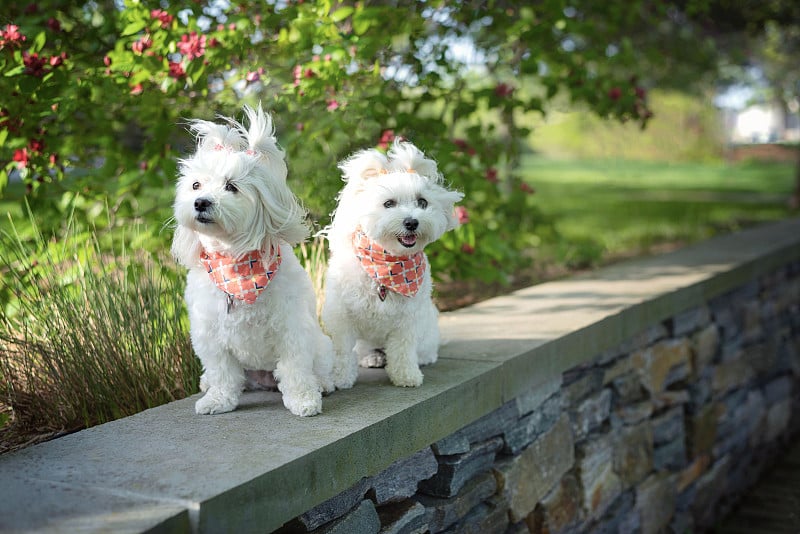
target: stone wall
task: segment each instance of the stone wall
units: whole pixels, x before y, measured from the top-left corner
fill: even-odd
[[[279,532],[369,533],[640,532],[701,532],[714,524],[757,477],[800,425],[800,262],[796,261],[647,328],[615,348],[563,373],[559,380],[534,388],[458,431],[391,466],[288,522]]]

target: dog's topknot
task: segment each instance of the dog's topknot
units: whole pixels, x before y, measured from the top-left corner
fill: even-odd
[[[190,131],[196,135],[198,152],[208,150],[216,150],[223,149],[235,152],[247,152],[265,157],[269,160],[283,159],[284,153],[276,142],[274,126],[270,116],[264,112],[260,105],[256,109],[246,105],[242,108],[247,118],[248,127],[231,117],[220,116],[222,124],[199,119],[193,120],[189,123]]]
[[[401,172],[405,173],[412,172],[428,178],[437,184],[441,185],[443,181],[442,175],[438,171],[437,165],[435,161],[427,157],[412,143],[396,139],[386,155],[377,149],[368,149],[357,152],[342,162],[339,166],[343,173],[343,179],[348,182],[355,180],[367,180],[381,174]]]

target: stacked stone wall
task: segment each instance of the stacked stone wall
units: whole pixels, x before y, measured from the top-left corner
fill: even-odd
[[[589,361],[564,373],[557,381],[535,388],[460,430],[354,486],[284,525],[280,532],[359,533],[445,533],[701,532],[713,526],[762,472],[800,426],[800,262],[796,262],[652,326],[612,350],[605,350]]]

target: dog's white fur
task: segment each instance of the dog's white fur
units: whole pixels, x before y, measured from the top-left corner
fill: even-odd
[[[322,316],[324,325],[333,340],[335,349],[334,378],[338,388],[352,387],[357,378],[359,355],[374,360],[376,349],[381,349],[385,356],[387,373],[393,385],[410,387],[421,386],[424,377],[418,366],[435,362],[438,356],[439,334],[437,321],[438,313],[431,299],[432,286],[429,266],[426,271],[419,291],[411,298],[387,290],[384,302],[380,300],[377,283],[367,275],[355,254],[352,237],[358,227],[391,254],[401,256],[414,254],[459,224],[453,212],[454,205],[464,194],[446,189],[436,164],[410,142],[395,142],[386,155],[374,149],[358,152],[340,164],[346,184],[340,193],[331,225],[326,231],[331,254],[326,275],[326,292]],[[414,247],[406,247],[397,239],[408,232],[404,226],[404,220],[409,217],[419,220]],[[397,204],[389,208],[383,205],[390,199]],[[420,197],[427,201],[427,207],[420,207]]]
[[[295,415],[308,416],[320,413],[322,406],[322,393],[335,390],[331,375],[332,343],[320,328],[316,314],[315,297],[309,277],[293,253],[292,247],[306,238],[305,212],[286,184],[287,170],[283,152],[277,144],[271,118],[259,108],[244,107],[249,128],[230,118],[224,118],[225,125],[196,119],[190,123],[190,129],[197,137],[197,151],[181,163],[173,212],[177,224],[171,252],[188,270],[185,298],[189,313],[191,337],[194,349],[204,368],[200,386],[206,393],[195,404],[197,414],[214,414],[236,409],[245,381],[244,369],[273,370],[286,407]],[[253,250],[266,251],[265,262],[270,263],[269,252],[273,246],[280,251],[282,262],[276,275],[254,303],[235,301],[229,312],[226,294],[214,284],[200,261],[201,249],[236,257]],[[211,204],[202,216],[195,208],[195,199],[207,199]],[[203,222],[208,217],[214,222]]]

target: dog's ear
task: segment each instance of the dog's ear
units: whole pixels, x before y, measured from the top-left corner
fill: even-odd
[[[452,230],[459,227],[460,225],[454,209],[456,203],[463,199],[464,195],[463,193],[456,191],[449,190],[439,186],[436,186],[436,197],[445,215],[447,222],[447,226],[446,231]]]
[[[257,181],[254,185],[258,196],[258,206],[252,230],[258,234],[251,237],[261,240],[259,244],[263,250],[269,250],[270,246],[279,244],[273,241],[276,237],[294,246],[304,241],[308,237],[309,228],[306,222],[306,212],[297,198],[283,180],[262,179]]]
[[[184,267],[191,268],[195,266],[198,262],[200,257],[201,247],[197,234],[192,230],[180,225],[176,227],[171,248],[171,252],[174,258]]]
[[[357,152],[342,162],[339,167],[343,174],[344,181],[358,185],[359,183],[367,181],[387,172],[388,161],[385,155],[379,151],[374,149],[368,149]]]

